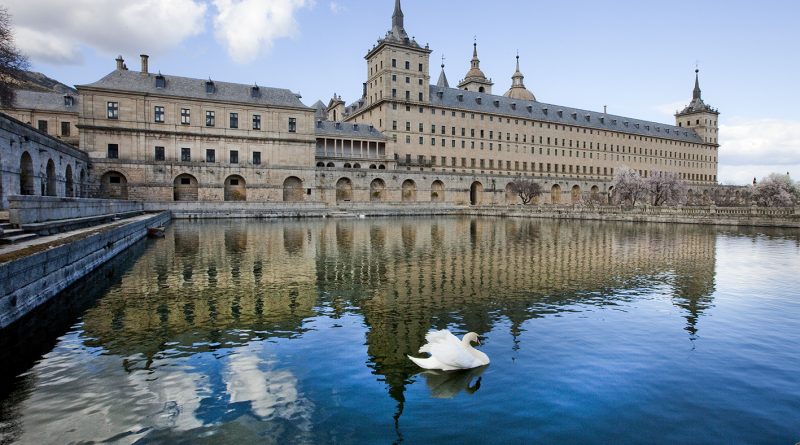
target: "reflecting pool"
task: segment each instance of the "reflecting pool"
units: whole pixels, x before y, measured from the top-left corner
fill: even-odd
[[[143,241],[72,288],[46,308],[0,337],[0,360],[4,363],[0,388],[0,443],[30,444],[104,442],[114,443],[303,444],[627,443],[792,444],[800,441],[800,297],[800,235],[797,230],[716,228],[697,226],[480,218],[174,222],[163,239]],[[424,373],[405,357],[423,345],[426,331],[446,328],[458,335],[475,330],[492,362],[488,367],[460,373]]]

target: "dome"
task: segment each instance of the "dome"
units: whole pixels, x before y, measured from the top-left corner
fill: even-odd
[[[512,77],[512,86],[503,96],[514,99],[530,101],[536,101],[535,95],[524,86],[524,76],[521,72],[519,66],[519,56],[517,56],[517,60],[516,71]]]

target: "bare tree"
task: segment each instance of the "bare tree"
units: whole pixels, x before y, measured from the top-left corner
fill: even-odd
[[[27,58],[16,48],[11,27],[11,17],[6,8],[0,5],[0,105],[4,107],[10,107],[13,105],[15,96],[15,84],[24,79],[24,71],[29,67]]]
[[[645,180],[645,184],[652,199],[651,202],[653,206],[672,205],[681,205],[686,203],[688,189],[686,184],[677,173],[655,171],[651,171],[649,177]]]
[[[631,207],[635,206],[636,202],[645,196],[647,192],[647,188],[645,183],[636,171],[626,166],[617,170],[612,184],[613,186],[615,201],[619,204],[629,203]]]
[[[794,205],[800,201],[800,188],[797,184],[793,183],[788,175],[785,175],[773,173],[763,179],[753,186],[753,191],[752,195],[753,199],[759,206],[772,207],[785,207]]]
[[[509,189],[521,199],[523,205],[526,205],[536,198],[542,195],[542,190],[541,185],[531,180],[519,179],[509,183]]]

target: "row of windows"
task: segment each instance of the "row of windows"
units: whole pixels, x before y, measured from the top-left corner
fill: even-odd
[[[107,157],[110,159],[119,159],[119,144],[108,144],[107,151]],[[154,146],[154,161],[166,161],[165,147],[161,146]],[[182,147],[180,153],[180,162],[192,162],[192,148]],[[216,162],[216,149],[206,149],[205,154],[205,162],[211,163]],[[228,157],[229,163],[234,164],[239,164],[239,150],[229,150]],[[252,164],[257,165],[261,164],[261,151],[252,151]]]
[[[370,69],[370,76],[378,72],[380,66],[380,69],[383,69],[383,61],[378,62],[380,63],[374,65],[374,71],[372,67]],[[411,70],[411,61],[404,61],[404,70]],[[397,59],[391,59],[391,68],[397,68]],[[417,68],[419,72],[423,72],[424,66],[422,63],[419,63]]]
[[[60,124],[60,136],[71,136],[71,126],[70,122],[66,121],[62,121]],[[37,126],[38,130],[45,133],[48,133],[48,120],[37,120]]]
[[[119,119],[119,107],[118,102],[107,102],[107,115],[108,119]],[[165,123],[165,106],[154,106],[154,123]],[[183,125],[191,125],[191,110],[186,108],[181,108],[180,115],[180,123]],[[216,127],[216,115],[215,111],[205,111],[205,127]],[[232,111],[229,115],[229,128],[234,129],[239,128],[239,113]],[[261,130],[261,116],[257,114],[252,114],[252,130]],[[297,119],[289,117],[288,120],[288,130],[291,134],[297,131]]]

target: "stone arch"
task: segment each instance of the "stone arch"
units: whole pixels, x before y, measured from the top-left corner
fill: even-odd
[[[353,166],[354,169],[360,169],[361,167],[362,166],[358,163],[355,163]]]
[[[505,190],[505,196],[506,204],[512,204],[517,203],[518,198],[516,193],[514,192],[513,187],[511,182],[510,182],[506,185]]]
[[[350,163],[345,163],[343,166],[343,168],[348,169],[352,168],[352,167]]]
[[[246,201],[247,199],[246,181],[242,176],[236,175],[229,175],[224,182],[224,201]]]
[[[330,163],[327,163],[326,167],[329,168],[335,168],[335,164],[332,162],[328,162]]]
[[[34,182],[35,174],[33,167],[33,162],[29,153],[26,151],[22,153],[20,160],[20,195],[36,195]]]
[[[416,202],[417,189],[416,184],[412,179],[406,179],[402,184],[401,189],[402,193],[401,194],[402,202]]]
[[[598,196],[599,192],[599,187],[595,185],[591,187],[590,191],[592,198],[596,198]]]
[[[471,184],[469,193],[470,205],[477,205],[481,204],[483,191],[483,185],[478,181],[476,181]]]
[[[79,175],[78,193],[78,197],[86,197],[86,176],[85,169],[81,168]]]
[[[68,164],[65,171],[65,197],[72,197],[75,195],[73,173],[71,165]]]
[[[127,200],[128,196],[127,179],[124,174],[116,171],[108,171],[102,175],[100,186],[100,197],[107,199],[118,199]]]
[[[381,202],[384,200],[385,190],[385,183],[381,178],[377,178],[370,182],[370,202]]]
[[[581,200],[581,190],[580,186],[576,184],[572,187],[571,192],[571,203],[574,204],[579,203]]]
[[[46,186],[45,195],[50,196],[57,196],[57,179],[55,165],[54,161],[50,158],[47,163],[46,170],[46,179],[45,184]]]
[[[283,202],[300,202],[304,200],[304,194],[303,181],[299,178],[294,176],[290,176],[285,179],[283,183]]]
[[[316,165],[316,167],[320,168],[324,168],[325,167],[325,163],[323,162],[317,162]]]
[[[336,184],[336,202],[347,202],[352,201],[353,197],[353,185],[351,180],[347,177],[343,177],[338,180]]]
[[[387,167],[383,164],[380,164],[378,167],[379,170],[385,170],[386,168]]]
[[[431,201],[439,203],[445,202],[445,188],[443,182],[439,180],[435,180],[431,186]]]
[[[369,169],[377,169],[377,168],[376,164],[371,164],[369,167]]]
[[[197,179],[192,175],[184,173],[179,175],[174,179],[173,188],[173,201],[198,201],[199,197],[199,185]]]
[[[551,188],[551,204],[560,204],[561,202],[561,189],[559,185],[560,184],[554,184]]]

